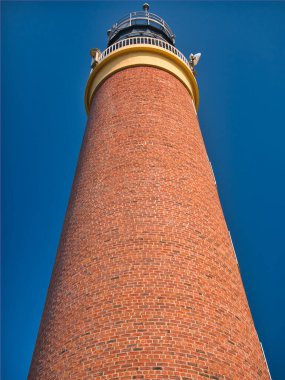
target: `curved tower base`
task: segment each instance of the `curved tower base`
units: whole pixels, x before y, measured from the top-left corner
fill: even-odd
[[[68,208],[30,373],[29,379],[105,379],[173,379],[240,379],[270,379],[249,309],[200,130],[192,100],[186,87],[171,73],[152,67],[132,67],[115,73],[103,82],[95,92]]]

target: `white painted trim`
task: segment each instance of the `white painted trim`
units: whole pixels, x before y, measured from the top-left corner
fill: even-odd
[[[262,350],[266,365],[268,372],[269,375],[271,380],[272,380],[272,379],[269,368],[265,354],[262,343],[261,342],[260,340],[260,345]]]
[[[211,162],[209,160],[209,162],[211,169],[215,184],[216,186],[217,184],[215,176]]]
[[[228,231],[230,238],[232,246],[235,256],[236,261],[238,266],[239,266],[239,265],[236,253],[233,243],[230,231],[228,229]]]

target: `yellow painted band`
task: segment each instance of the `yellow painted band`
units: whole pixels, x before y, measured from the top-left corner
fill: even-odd
[[[199,93],[196,80],[190,68],[173,53],[165,49],[155,46],[142,44],[123,47],[111,53],[99,63],[97,65],[90,75],[86,86],[85,95],[85,104],[87,115],[90,111],[90,107],[96,88],[106,79],[115,73],[126,68],[138,66],[150,66],[159,68],[172,74],[180,80],[187,88],[194,102],[197,111],[199,102]]]

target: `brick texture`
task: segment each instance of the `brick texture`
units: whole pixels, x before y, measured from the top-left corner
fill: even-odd
[[[269,379],[268,373],[250,312],[197,119],[189,93],[179,80],[167,72],[151,67],[134,67],[118,72],[105,81],[95,94],[84,138],[43,315],[29,375],[29,380],[101,379],[165,379],[179,380],[232,379]]]

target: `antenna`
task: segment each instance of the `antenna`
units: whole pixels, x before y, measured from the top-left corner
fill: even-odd
[[[200,59],[201,55],[201,53],[197,53],[195,54],[191,53],[189,57],[189,61],[191,65],[192,64],[194,66],[196,66],[198,63]]]
[[[196,53],[194,56],[194,66],[197,65],[200,59],[201,55],[201,53]]]
[[[90,50],[90,56],[92,57],[91,66],[92,71],[95,68],[99,61],[101,54],[100,50],[98,48],[94,48]]]
[[[190,67],[194,74],[195,75],[196,71],[195,73],[194,66],[196,66],[197,65],[200,59],[201,55],[201,53],[197,53],[195,54],[191,53],[189,57],[189,61]]]

